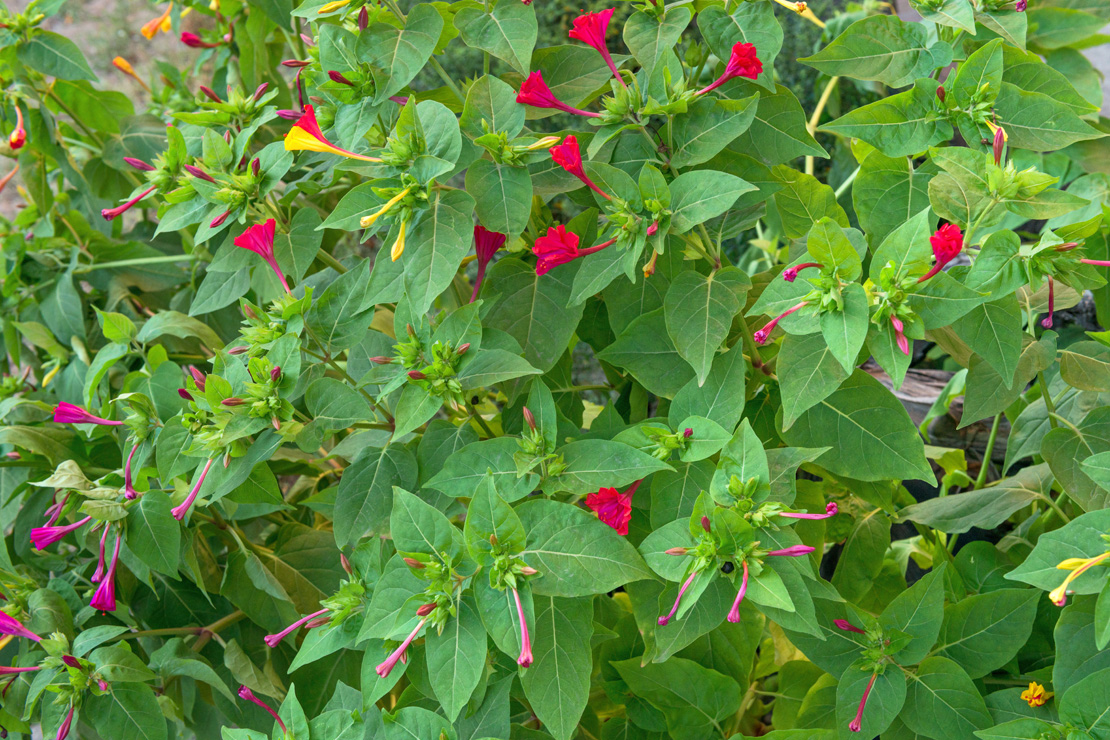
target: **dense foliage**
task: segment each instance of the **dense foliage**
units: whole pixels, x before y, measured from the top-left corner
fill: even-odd
[[[541,34],[534,6],[514,0],[401,3],[391,0],[190,0],[154,7],[142,33],[152,46],[183,43],[197,53],[192,69],[112,62],[148,90],[141,106],[95,75],[76,40],[50,30],[65,0],[34,0],[22,12],[0,9],[4,202],[24,205],[1,223],[4,376],[0,388],[0,596],[0,725],[6,735],[159,740],[178,738],[361,740],[828,738],[1110,740],[1110,332],[1083,331],[1060,314],[1083,301],[1105,326],[1110,318],[1110,157],[1098,75],[1079,51],[1101,40],[1110,4],[1086,0],[917,0],[922,22],[904,22],[877,3],[822,20],[801,1],[648,1],[582,14]],[[785,19],[824,29],[817,52],[799,61],[820,74],[809,112],[775,76]]]

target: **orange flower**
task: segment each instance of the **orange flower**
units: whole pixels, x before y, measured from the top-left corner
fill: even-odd
[[[140,32],[146,39],[151,40],[160,32],[167,33],[172,29],[171,16],[173,5],[172,1],[167,6],[164,12],[159,16],[149,21],[141,27]],[[192,9],[187,7],[181,11],[181,17],[185,17]]]
[[[111,62],[120,71],[136,80],[147,92],[151,92],[151,89],[143,79],[137,75],[132,66],[127,60],[117,55]]]

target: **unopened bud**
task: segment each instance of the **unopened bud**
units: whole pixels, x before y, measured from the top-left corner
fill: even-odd
[[[70,667],[76,668],[80,668],[80,663],[77,658],[71,655],[63,655],[62,659],[65,664]]]
[[[297,121],[303,114],[301,111],[288,109],[282,109],[275,112],[279,117],[285,120]]]
[[[997,165],[1001,165],[1003,153],[1006,141],[1006,136],[1004,130],[999,126],[995,131],[993,142],[993,151],[995,163]]]
[[[674,547],[665,551],[666,554],[676,556],[682,556],[687,554],[688,550],[686,547]]]
[[[271,418],[271,425],[275,431],[280,431],[281,427],[281,422],[276,416]]]
[[[281,366],[275,366],[270,372],[270,378],[272,382],[277,382],[282,376]]]
[[[230,209],[219,216],[213,219],[210,224],[210,228],[217,228],[221,226],[231,214]]]
[[[413,558],[407,556],[402,558],[404,563],[411,568],[419,570],[424,569],[425,565],[419,561]]]
[[[427,603],[420,606],[416,611],[416,616],[424,617],[428,615],[436,609],[437,605],[433,602],[434,603]]]
[[[105,692],[109,690],[109,685],[107,681],[103,678],[99,678],[97,682],[100,690]]]
[[[943,104],[945,102],[946,94],[945,88],[941,85],[937,90],[936,95]]]
[[[523,413],[524,419],[527,424],[532,431],[535,432],[537,427],[534,416],[528,407],[523,407]]]
[[[244,304],[243,308],[244,314],[248,319],[257,319],[258,317],[257,313],[253,310],[249,304]]]
[[[130,157],[125,157],[124,160],[130,166],[141,171],[153,171],[156,169],[151,165],[142,160]]]
[[[247,353],[249,351],[249,347],[243,346],[239,346],[228,349],[228,353],[232,355],[239,355]]]
[[[194,400],[193,396],[184,388],[179,388],[178,391],[179,396],[183,399],[190,402]]]
[[[414,380],[421,380],[426,379],[427,376],[422,372],[414,370],[407,373],[408,377]]]
[[[688,439],[693,436],[693,432],[694,433],[692,428],[686,428],[683,433],[683,435],[684,439]]]
[[[406,323],[406,332],[410,338],[416,338],[416,333],[414,328],[411,323]]]
[[[539,571],[529,566],[524,566],[519,571],[521,575],[525,576],[529,576],[538,575]]]
[[[1055,247],[1055,251],[1062,252],[1071,250],[1078,246],[1078,242],[1066,242]]]
[[[5,453],[6,457],[13,460],[21,460],[21,453],[14,451],[10,451]]]
[[[701,519],[701,525],[706,532],[710,532],[710,521],[708,517],[703,515]]]
[[[226,143],[231,144],[232,142],[232,136],[230,130],[226,130],[224,134],[224,138]]]
[[[392,364],[393,360],[391,357],[383,356],[370,357],[370,361],[375,364]]]
[[[491,533],[489,537],[489,541],[491,545],[492,546],[496,546],[498,541],[495,533]]]
[[[304,61],[293,59],[285,60],[281,62],[282,65],[291,68],[302,68],[310,65],[312,61]]]
[[[312,47],[316,45],[315,39],[311,36],[305,33],[301,33],[301,38],[308,46]]]
[[[251,165],[251,169],[254,176],[257,177],[260,175],[260,161],[257,157],[252,160]]]
[[[465,343],[456,349],[456,354],[460,356],[464,355],[469,349],[472,343]]]
[[[187,369],[199,389],[203,391],[205,388],[206,377],[204,373],[194,366],[190,365]]]
[[[216,182],[214,178],[203,170],[198,167],[191,165],[184,165],[184,169],[191,175],[199,179],[212,183]]]
[[[202,85],[198,88],[204,95],[214,102],[218,103],[222,103],[224,101],[212,89],[206,86]]]
[[[367,7],[364,5],[360,10],[357,19],[358,28],[360,32],[365,30],[368,26],[369,20],[369,15]]]
[[[351,576],[354,572],[353,568],[349,560],[344,553],[340,553],[340,557],[341,565],[346,573]]]
[[[349,80],[341,73],[331,69],[328,73],[329,78],[334,82],[350,86],[354,86],[354,83]]]
[[[235,407],[243,405],[247,402],[244,399],[236,397],[232,397],[222,400],[221,403],[224,406],[231,407]]]
[[[256,89],[253,95],[253,99],[257,102],[265,93],[268,87],[269,82],[262,82]]]

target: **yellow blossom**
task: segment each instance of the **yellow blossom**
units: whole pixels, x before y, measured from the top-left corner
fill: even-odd
[[[392,261],[396,261],[403,253],[405,244],[405,238],[407,222],[402,221],[399,228],[399,233],[396,241],[391,249],[391,257]]]
[[[1057,565],[1058,569],[1070,571],[1063,582],[1049,594],[1050,599],[1056,606],[1062,606],[1066,603],[1067,589],[1071,582],[1091,568],[1110,557],[1110,550],[1092,558],[1069,558],[1062,561]]]
[[[317,12],[319,14],[325,14],[333,12],[348,5],[351,0],[334,0],[333,2],[329,2],[319,8]]]
[[[1027,702],[1030,707],[1041,707],[1054,695],[1050,692],[1046,692],[1043,686],[1035,682],[1030,682],[1028,689],[1021,693],[1021,699]]]
[[[360,221],[361,228],[369,228],[382,216],[390,210],[409,193],[411,187],[404,189],[386,203],[374,213],[364,217]]]

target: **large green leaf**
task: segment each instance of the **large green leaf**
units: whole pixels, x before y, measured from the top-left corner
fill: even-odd
[[[483,50],[508,63],[523,75],[528,74],[533,49],[537,40],[538,27],[534,9],[527,4],[499,2],[491,11],[476,7],[465,7],[456,14],[454,21],[464,42],[470,47]]]
[[[671,225],[674,233],[683,233],[702,223],[727,211],[741,194],[755,190],[755,186],[738,177],[724,172],[708,170],[701,170],[681,174],[670,183],[671,197]]]
[[[470,250],[473,237],[472,213],[476,204],[469,194],[456,190],[437,190],[429,195],[428,211],[412,228],[406,239],[405,253],[398,260],[403,260],[405,293],[412,303],[412,311],[422,315],[432,303],[451,283],[463,259]]]
[[[97,77],[90,67],[79,47],[72,40],[54,32],[36,29],[35,33],[26,41],[17,45],[17,57],[21,63],[45,75],[65,80],[97,80]]]
[[[950,659],[962,666],[973,679],[984,676],[1008,663],[1026,643],[1032,631],[1041,593],[1035,590],[1010,588],[970,596],[945,607],[943,624],[934,652]]]
[[[1062,583],[1068,572],[1057,568],[1058,563],[1070,558],[1087,559],[1101,554],[1107,550],[1102,535],[1110,530],[1110,510],[1100,509],[1077,517],[1059,529],[1041,535],[1033,549],[1023,562],[1005,576],[1008,580],[1024,582],[1049,592]],[[1105,573],[1097,567],[1076,577],[1068,586],[1069,591],[1079,595],[1099,593],[1105,582]]]
[[[443,708],[448,720],[453,721],[466,704],[482,677],[485,669],[487,647],[486,632],[478,613],[473,596],[467,596],[458,601],[457,614],[448,620],[442,632],[433,631],[428,634],[425,643],[428,677],[436,697]]]
[[[748,277],[736,267],[726,267],[707,276],[691,271],[683,271],[672,281],[664,302],[664,313],[668,331],[679,353],[695,369],[699,385],[703,385],[709,373],[714,357],[727,335],[733,319],[741,307],[741,299],[750,284]]]
[[[664,307],[640,316],[632,322],[618,339],[598,354],[598,359],[626,370],[645,388],[661,397],[673,397],[695,374],[689,363],[683,360],[668,333]]]
[[[399,445],[391,445],[384,448],[367,448],[345,470],[336,494],[333,527],[337,547],[343,548],[357,540],[367,532],[382,533],[389,520],[393,499],[392,487],[396,485],[407,488],[415,485],[417,474],[416,460],[408,449]]]
[[[381,103],[401,90],[413,80],[430,57],[439,39],[444,23],[439,11],[432,4],[417,4],[409,13],[403,29],[382,23],[374,23],[358,35],[357,52],[359,60],[372,65],[376,88],[375,102]]]
[[[965,740],[977,730],[985,729],[994,724],[986,705],[971,679],[961,666],[948,658],[935,656],[925,659],[910,676],[905,706],[900,716],[909,728],[939,740]]]
[[[739,709],[741,698],[740,686],[733,679],[686,659],[672,658],[664,664],[656,663],[641,665],[638,659],[625,660],[613,664],[622,678],[637,696],[641,697],[663,713],[670,736],[678,740],[705,740],[725,735],[720,723]]]
[[[588,702],[592,667],[591,640],[594,631],[592,598],[571,599],[542,596],[535,596],[535,617],[532,650],[534,659],[533,665],[522,674],[521,681],[525,695],[538,718],[557,740],[568,740],[575,736],[579,720]]]
[[[928,78],[917,80],[913,88],[858,108],[821,127],[823,131],[846,137],[856,137],[875,147],[888,157],[915,155],[932,146],[951,139],[953,132],[951,125],[935,112],[937,81]]]
[[[902,21],[895,15],[872,15],[856,21],[817,54],[799,60],[830,76],[845,75],[857,79],[878,81],[895,88],[911,84],[915,79],[929,76],[936,68],[947,66],[952,60],[952,48],[943,41],[931,41],[923,24]]]

